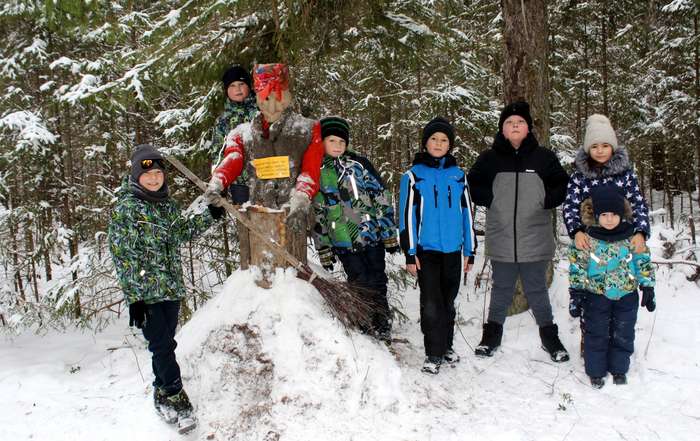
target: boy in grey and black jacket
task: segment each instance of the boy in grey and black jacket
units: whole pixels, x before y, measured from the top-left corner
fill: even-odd
[[[555,362],[569,360],[568,354],[558,338],[558,327],[554,324],[546,282],[546,269],[554,254],[551,209],[558,206],[564,201],[568,176],[553,152],[539,145],[532,132],[532,120],[527,102],[515,102],[506,106],[501,113],[498,132],[491,148],[480,155],[468,174],[468,181],[473,202],[488,208],[486,219],[486,254],[491,260],[493,271],[493,283],[489,313],[482,340],[475,350],[476,355],[490,356],[500,344],[507,309],[511,302],[518,276],[522,281],[526,297],[539,327],[543,347]]]

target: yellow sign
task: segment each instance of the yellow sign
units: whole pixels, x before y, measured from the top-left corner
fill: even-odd
[[[290,177],[290,173],[289,156],[276,156],[272,157],[267,157],[253,160],[252,163],[256,171],[256,176],[260,179],[267,179],[286,178]]]

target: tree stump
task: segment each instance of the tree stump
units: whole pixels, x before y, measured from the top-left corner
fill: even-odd
[[[295,234],[287,229],[286,222],[287,211],[273,211],[263,207],[252,206],[248,208],[245,214],[253,224],[263,231],[269,234],[269,241],[273,240],[303,263],[307,263],[306,252],[306,234]],[[272,286],[272,281],[276,268],[286,268],[290,266],[284,258],[274,253],[267,241],[252,234],[248,234],[249,252],[249,260],[244,265],[243,258],[245,254],[241,253],[241,268],[252,266],[258,267],[260,273],[256,280],[258,286],[268,289]],[[238,234],[249,233],[246,228]],[[241,239],[242,244],[246,239]]]

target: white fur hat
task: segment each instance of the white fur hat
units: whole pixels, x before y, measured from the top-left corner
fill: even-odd
[[[590,147],[594,144],[599,144],[606,143],[611,145],[614,151],[616,151],[618,147],[618,143],[616,135],[608,118],[601,114],[593,114],[586,120],[586,128],[584,137],[583,148],[586,153],[590,153]]]

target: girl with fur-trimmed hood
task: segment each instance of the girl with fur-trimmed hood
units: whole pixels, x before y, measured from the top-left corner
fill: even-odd
[[[594,114],[587,119],[583,147],[578,151],[575,161],[576,170],[571,176],[568,184],[566,197],[563,207],[563,216],[568,233],[579,250],[591,250],[591,242],[581,218],[581,203],[589,197],[593,188],[603,185],[613,185],[620,189],[632,208],[634,233],[632,240],[636,252],[641,252],[645,247],[645,241],[650,235],[650,229],[648,209],[629,160],[627,150],[619,144],[616,135],[607,117],[600,114]]]

